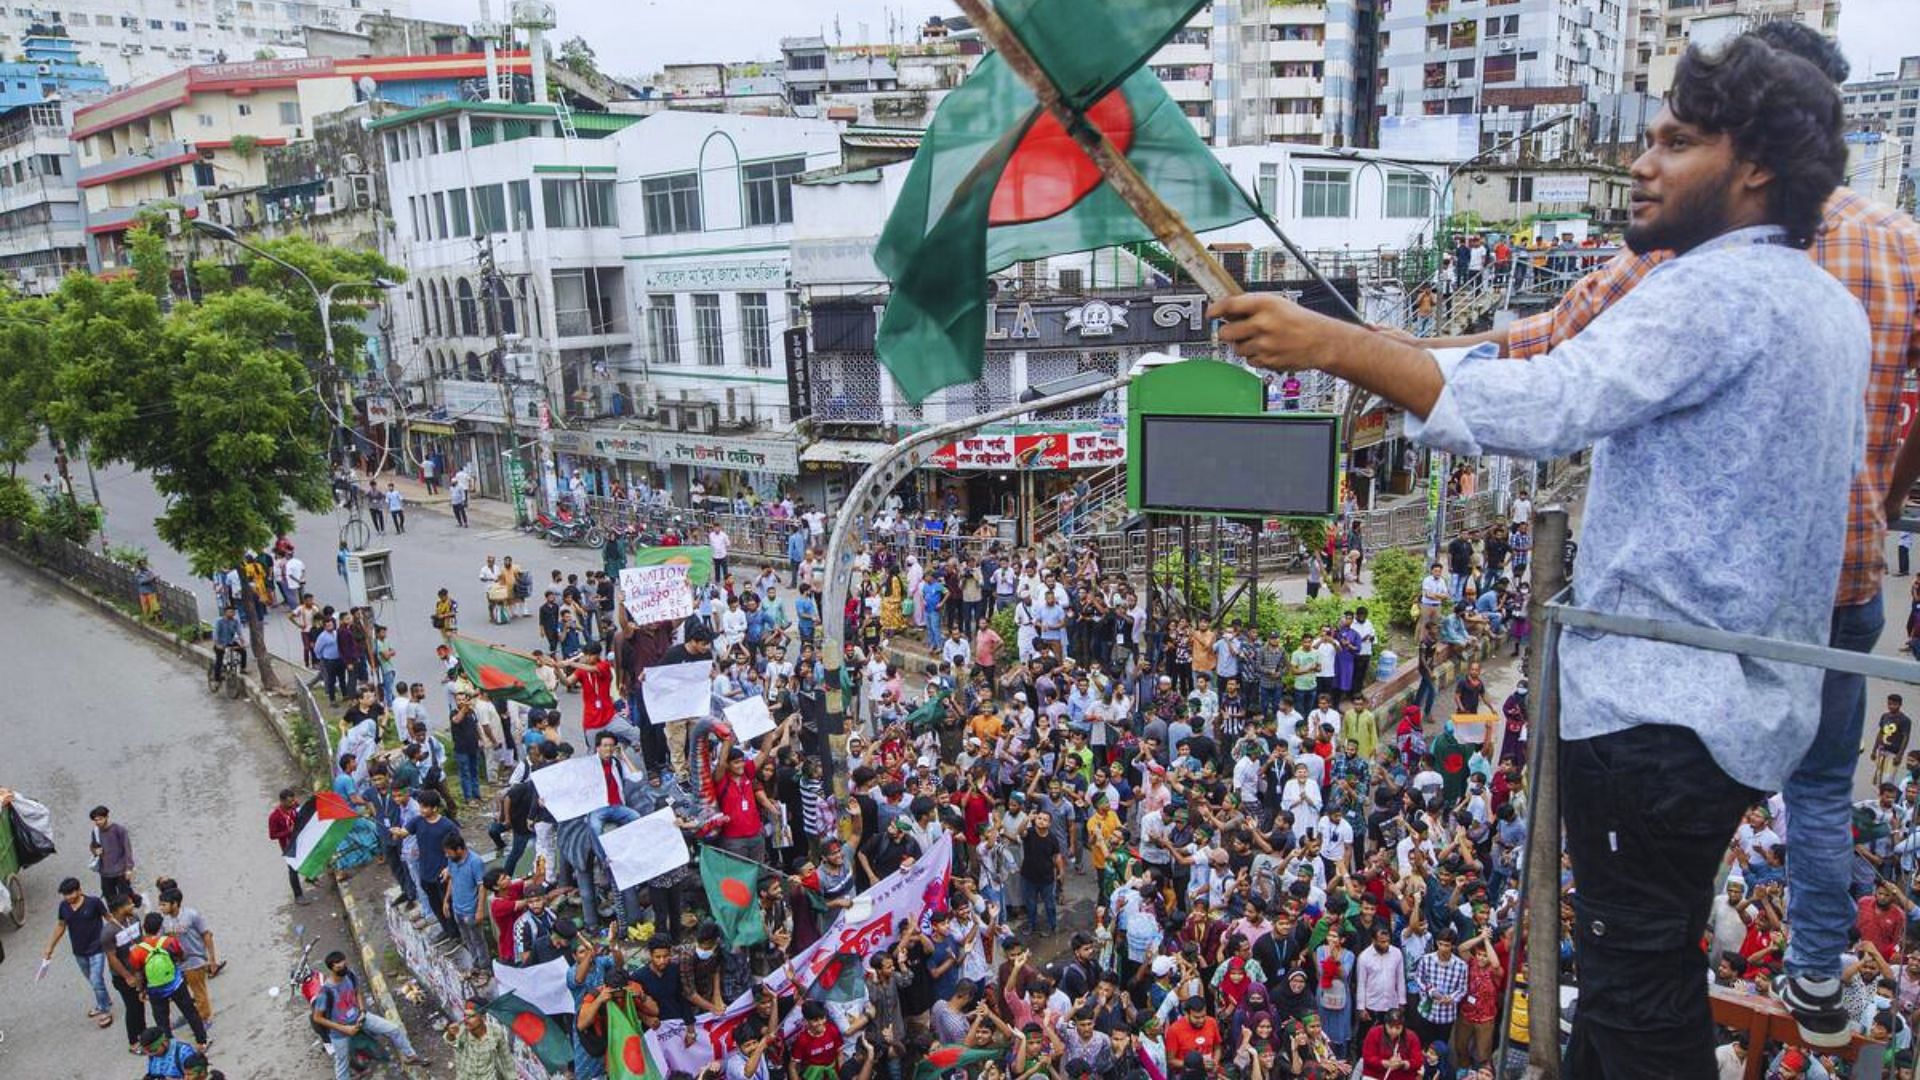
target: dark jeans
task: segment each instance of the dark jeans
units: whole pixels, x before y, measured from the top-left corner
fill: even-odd
[[[340,660],[321,658],[318,661],[322,681],[330,704],[336,703],[339,696],[348,692],[345,664]]]
[[[375,532],[384,535],[385,531],[385,510],[379,506],[369,505],[368,511],[371,522]]]
[[[456,502],[451,504],[451,508],[456,521],[457,527],[468,527],[467,506],[466,502]]]
[[[484,750],[465,751],[456,749],[454,753],[462,796],[465,800],[476,800],[481,798],[480,780],[484,769]]]
[[[140,1035],[147,1026],[147,1004],[140,989],[121,982],[116,977],[112,983],[122,1002],[124,1011],[123,1020],[127,1040],[130,1047],[138,1044]]]
[[[292,893],[296,901],[302,899],[304,895],[301,878],[295,869],[288,867],[288,877]]]
[[[404,534],[405,530],[405,510],[390,510],[396,533]]]
[[[193,1033],[196,1044],[204,1044],[208,1041],[204,1020],[197,1010],[191,994],[183,980],[173,992],[165,997],[151,997],[147,1005],[152,1010],[154,1024],[166,1030],[171,1035],[173,1028],[170,1012],[170,1008],[177,1008]]]
[[[411,874],[406,866],[398,843],[383,844],[384,861],[391,875],[400,888],[404,901],[417,902],[417,890]],[[512,864],[508,864],[509,871]]]
[[[1564,1064],[1567,1078],[1669,1077],[1680,1080],[1714,1075],[1714,1029],[1706,991],[1707,958],[1698,945],[1707,922],[1716,874],[1741,815],[1762,794],[1725,774],[1691,729],[1655,724],[1563,744],[1560,769],[1567,849],[1579,887],[1575,897],[1575,945],[1582,994]]]
[[[431,909],[431,913],[447,937],[458,940],[459,933],[458,926],[444,909],[446,894],[446,883],[436,878],[421,881],[421,887],[426,903]]]
[[[101,896],[104,902],[111,904],[116,898],[132,893],[129,876],[125,874],[113,875],[100,874]]]

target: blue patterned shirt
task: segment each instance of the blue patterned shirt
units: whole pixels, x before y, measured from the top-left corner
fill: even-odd
[[[1817,644],[1826,643],[1843,546],[1849,484],[1864,451],[1863,399],[1871,345],[1860,303],[1805,254],[1779,243],[1780,229],[1763,226],[1732,231],[1654,269],[1640,286],[1551,353],[1531,361],[1499,361],[1492,346],[1435,352],[1447,383],[1427,420],[1407,418],[1410,437],[1457,454],[1551,458],[1594,446],[1577,579],[1577,601],[1586,608]],[[1677,724],[1692,729],[1731,778],[1756,788],[1777,791],[1812,741],[1818,721],[1821,671],[1641,639],[1568,630],[1560,648],[1564,737],[1586,739],[1643,724]]]

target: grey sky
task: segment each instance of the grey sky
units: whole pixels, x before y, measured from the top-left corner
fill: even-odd
[[[557,0],[560,40],[579,34],[595,49],[604,70],[627,76],[657,71],[664,63],[774,58],[780,37],[822,33],[833,41],[836,15],[842,42],[886,42],[890,17],[903,27],[901,40],[909,40],[928,16],[958,14],[953,0]],[[1920,55],[1920,3],[1915,0],[1843,0],[1839,37],[1858,77],[1894,70],[1901,55]],[[479,0],[414,0],[416,15],[466,24],[477,19]],[[500,11],[509,0],[496,0],[495,11]]]

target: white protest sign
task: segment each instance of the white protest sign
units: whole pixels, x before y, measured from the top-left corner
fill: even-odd
[[[556,821],[567,821],[608,805],[605,777],[598,756],[590,755],[556,763],[534,771],[532,777],[536,792]]]
[[[683,836],[676,824],[672,808],[668,807],[602,834],[599,841],[606,854],[610,871],[618,888],[625,889],[642,884],[690,862],[690,855]]]
[[[619,576],[620,593],[628,614],[636,625],[682,620],[694,614],[695,608],[686,565],[662,564],[622,569]]]
[[[643,699],[651,723],[660,724],[709,715],[711,705],[712,660],[699,660],[684,663],[651,667],[645,670],[642,683]]]
[[[728,706],[724,710],[726,721],[732,730],[736,744],[745,744],[772,732],[776,726],[771,716],[766,700],[763,696],[755,695]]]
[[[568,961],[567,957],[559,957],[544,963],[523,967],[514,967],[495,960],[493,964],[493,972],[500,994],[511,992],[546,1015],[571,1015],[574,1010],[572,996],[567,986]]]

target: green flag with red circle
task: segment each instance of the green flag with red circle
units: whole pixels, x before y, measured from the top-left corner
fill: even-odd
[[[449,641],[465,676],[477,688],[495,702],[514,701],[531,707],[552,708],[558,703],[540,679],[538,665],[531,657],[467,637],[455,635]]]
[[[485,1007],[485,1012],[502,1024],[513,1037],[527,1044],[548,1069],[556,1071],[569,1067],[572,1062],[571,1039],[555,1021],[513,993],[509,992],[496,998]]]
[[[984,59],[965,83],[945,98],[923,139],[876,249],[875,261],[893,285],[878,334],[877,352],[903,394],[916,403],[946,386],[980,379],[984,361],[989,275],[1014,263],[1154,239],[1066,130],[997,54]],[[1254,217],[1254,211],[1177,104],[1142,63],[1203,5],[1195,0],[998,0],[997,9],[1082,121],[1101,130],[1163,200],[1197,231],[1221,228]],[[1153,272],[1142,265],[1138,273],[1149,282]]]
[[[606,1073],[611,1080],[663,1080],[667,1072],[659,1066],[648,1047],[643,1029],[632,1014],[629,1005],[621,1004],[608,1009]]]
[[[729,948],[739,948],[759,944],[766,940],[765,926],[758,898],[758,886],[762,869],[758,864],[709,844],[701,847],[700,872],[712,916]]]
[[[991,1048],[971,1048],[961,1045],[936,1045],[924,1055],[915,1072],[915,1080],[933,1080],[977,1063],[998,1057],[1002,1051]]]
[[[864,980],[864,962],[859,954],[843,951],[834,954],[821,966],[807,990],[808,998],[825,1002],[843,1003],[857,1001],[866,995]]]

